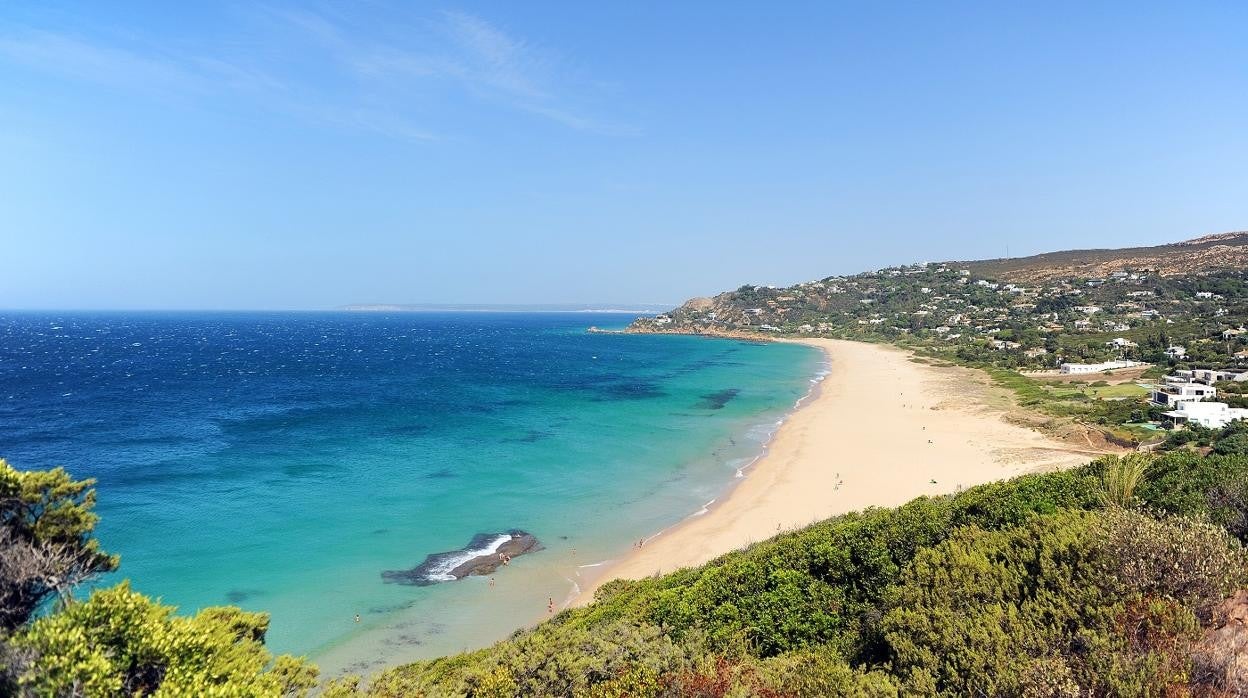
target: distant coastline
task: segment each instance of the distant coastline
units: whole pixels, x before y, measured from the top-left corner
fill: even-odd
[[[380,304],[351,304],[340,306],[336,310],[351,312],[478,312],[501,313],[599,313],[645,315],[660,314],[675,304],[429,304]]]

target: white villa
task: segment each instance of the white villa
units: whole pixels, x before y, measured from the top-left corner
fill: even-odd
[[[1192,369],[1188,370],[1177,370],[1168,379],[1173,378],[1175,382],[1195,382],[1209,385],[1221,381],[1230,381],[1239,382],[1248,381],[1248,372],[1236,370],[1202,369]]]
[[[1063,374],[1074,374],[1095,373],[1099,372],[1143,365],[1143,362],[1126,360],[1118,360],[1092,364],[1070,363],[1062,363],[1059,371]]]
[[[1186,355],[1186,348],[1179,345],[1175,345],[1167,348],[1165,352],[1167,356],[1176,359],[1183,359]]]
[[[1217,390],[1212,386],[1199,383],[1187,382],[1182,378],[1175,376],[1168,376],[1165,383],[1154,387],[1150,394],[1150,399],[1155,405],[1176,407],[1182,403],[1191,402],[1197,402],[1207,399],[1216,397]]]
[[[1248,409],[1240,408],[1230,408],[1226,403],[1216,402],[1184,402],[1179,404],[1177,409],[1163,413],[1168,421],[1175,425],[1189,423],[1196,423],[1207,428],[1219,429],[1231,422],[1248,418]]]

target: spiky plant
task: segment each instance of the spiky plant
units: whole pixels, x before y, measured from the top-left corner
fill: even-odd
[[[1152,458],[1145,453],[1134,453],[1123,456],[1111,456],[1106,458],[1101,480],[1100,499],[1105,506],[1130,507],[1135,501],[1135,489],[1143,481]]]

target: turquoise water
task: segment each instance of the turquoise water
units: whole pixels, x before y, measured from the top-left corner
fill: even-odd
[[[13,314],[0,317],[0,454],[20,469],[58,465],[99,480],[100,537],[106,549],[122,554],[122,573],[140,590],[186,610],[226,603],[273,614],[268,643],[277,651],[311,655],[331,670],[356,669],[480,645],[545,615],[548,598],[561,605],[600,563],[627,552],[634,541],[680,521],[723,493],[796,401],[808,391],[822,357],[806,347],[684,337],[587,334],[586,326],[621,324],[619,316],[552,314]],[[427,554],[461,548],[476,534],[518,528],[534,533],[547,548],[498,571],[493,587],[483,577],[421,587],[384,583],[381,571],[415,567]]]

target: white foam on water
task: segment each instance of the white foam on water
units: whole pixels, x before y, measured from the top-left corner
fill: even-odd
[[[709,507],[714,504],[717,498],[716,499],[712,499],[705,504],[697,511],[692,514],[690,518],[703,515],[709,512]]]
[[[449,556],[441,560],[424,575],[429,581],[454,581],[458,578],[449,573],[457,567],[476,558],[496,553],[501,546],[513,538],[512,534],[501,534],[484,547],[475,549],[466,549],[454,556]]]

